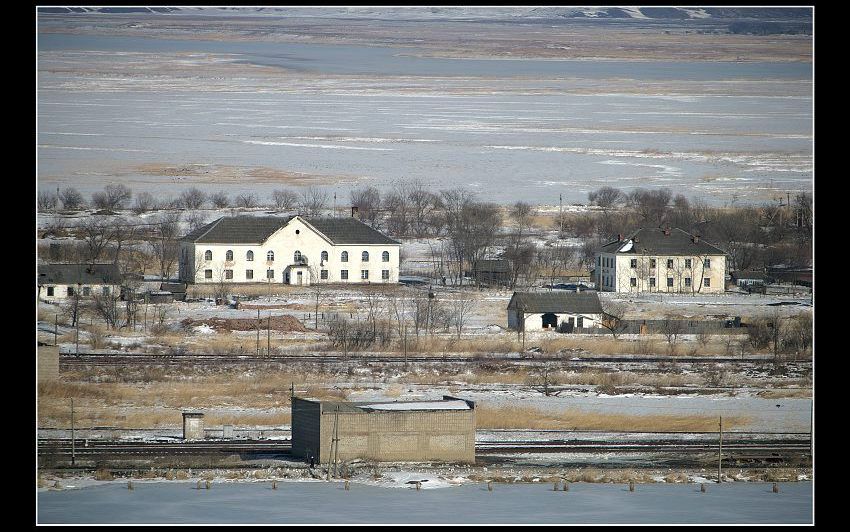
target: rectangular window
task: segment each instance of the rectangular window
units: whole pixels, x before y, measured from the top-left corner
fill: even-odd
[[[630,267],[632,268],[636,268],[637,266],[637,259],[631,259],[630,262]]]
[[[246,279],[251,280],[253,279],[253,270],[246,270]]]
[[[268,269],[267,272],[267,279],[274,279],[275,275],[274,274],[274,270],[270,269]]]
[[[72,297],[70,296],[74,296],[74,288],[69,286],[68,288],[67,286],[67,296]]]
[[[86,296],[90,296],[91,294],[91,289],[89,286],[85,286],[84,288],[83,286],[83,295]]]
[[[328,270],[324,270],[324,269],[320,271],[320,278],[323,280],[327,280],[328,278]]]
[[[710,269],[711,267],[711,260],[709,259],[705,259],[704,262],[704,268],[706,269]]]
[[[213,275],[213,273],[211,269],[207,269],[204,271],[204,275],[205,279],[212,279]]]
[[[385,280],[389,280],[389,270],[382,270],[382,279]]]
[[[103,288],[102,286],[102,294],[105,296],[109,296],[110,292],[110,288],[108,286],[104,286]]]
[[[233,271],[232,269],[228,269],[226,270],[225,271],[225,278],[228,279],[233,279]]]
[[[710,283],[711,279],[709,278],[704,278],[704,283],[703,283],[705,287],[710,287],[711,285]]]
[[[685,268],[690,269],[692,265],[692,260],[690,259],[685,259]]]
[[[673,259],[667,259],[667,267],[668,269],[672,269],[673,267]]]
[[[361,279],[365,280],[369,279],[369,271],[367,270],[361,270]]]
[[[348,270],[341,270],[340,274],[340,278],[343,280],[348,280]]]
[[[691,287],[691,278],[689,277],[684,277],[685,287]]]
[[[650,268],[656,268],[656,259],[650,259]]]
[[[54,287],[47,287],[47,296],[54,296]]]
[[[674,286],[673,281],[674,280],[672,277],[668,277],[667,280],[667,287],[673,288],[672,287]]]
[[[637,285],[637,279],[632,277],[631,279],[630,277],[630,286],[632,287],[636,287]]]
[[[578,328],[582,328],[583,326],[583,317],[581,316],[580,315],[577,319],[576,325]]]
[[[650,288],[654,288],[656,285],[656,281],[655,277],[650,277],[649,280],[649,284]]]

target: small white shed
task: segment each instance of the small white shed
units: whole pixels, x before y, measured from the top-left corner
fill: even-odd
[[[556,330],[563,325],[564,332],[570,332],[575,328],[599,328],[603,312],[596,291],[571,292],[559,291],[551,292],[515,292],[508,305],[508,329],[529,331],[544,330]]]

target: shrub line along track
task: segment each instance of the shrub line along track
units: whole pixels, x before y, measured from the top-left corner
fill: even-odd
[[[616,356],[533,357],[499,356],[435,356],[409,355],[405,357],[400,355],[388,356],[346,356],[334,354],[322,355],[281,355],[262,357],[248,355],[242,356],[195,355],[191,354],[174,355],[89,353],[60,353],[60,364],[65,367],[90,366],[157,365],[167,366],[187,363],[209,365],[307,362],[326,363],[349,362],[392,363],[477,363],[500,362],[570,362],[647,363],[671,362],[684,363],[773,363],[773,357],[707,357]],[[805,363],[810,361],[802,360],[797,362]]]

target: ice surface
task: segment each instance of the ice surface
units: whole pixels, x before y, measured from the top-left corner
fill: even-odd
[[[779,493],[772,493],[771,483],[729,483],[708,485],[706,493],[701,493],[697,484],[638,484],[633,493],[624,484],[599,484],[571,483],[569,492],[553,491],[550,483],[524,484],[494,484],[491,493],[483,483],[467,484],[447,489],[386,489],[352,482],[348,491],[338,482],[278,482],[276,491],[271,489],[271,482],[212,483],[211,489],[197,490],[195,480],[188,482],[134,483],[135,489],[129,492],[123,480],[75,490],[42,491],[37,494],[38,523],[432,523],[812,523],[812,482],[782,483]]]

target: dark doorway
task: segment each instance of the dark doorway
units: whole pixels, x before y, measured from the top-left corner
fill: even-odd
[[[550,327],[555,328],[557,327],[557,316],[553,313],[544,313],[542,316],[542,327],[545,329]]]

